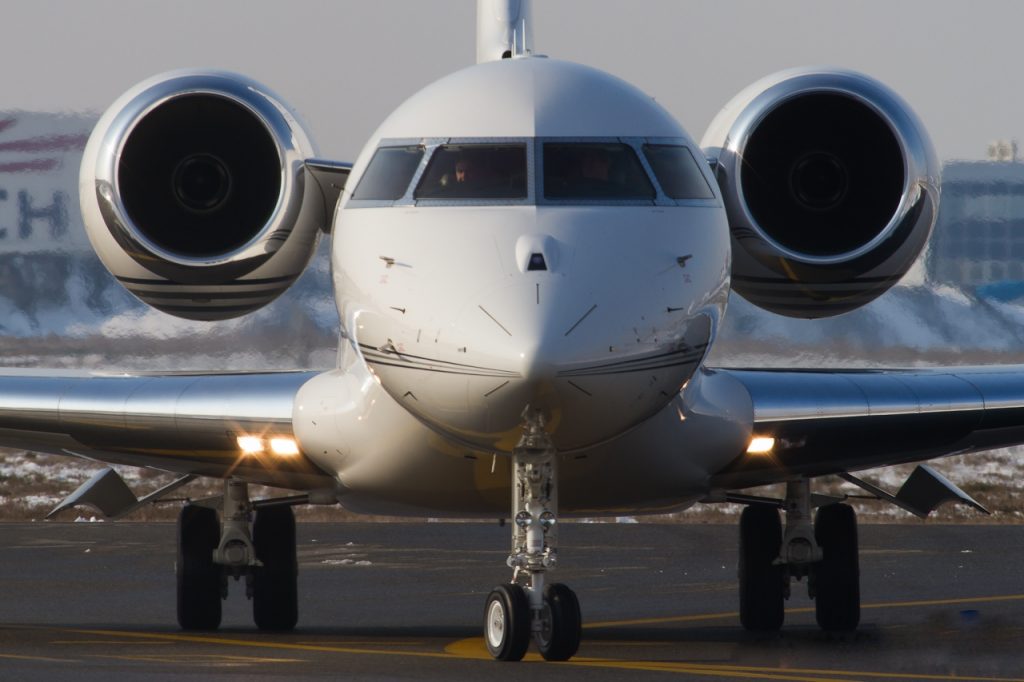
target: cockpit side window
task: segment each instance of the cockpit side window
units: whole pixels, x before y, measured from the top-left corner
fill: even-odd
[[[426,150],[421,146],[404,146],[381,147],[374,154],[351,198],[361,200],[396,201],[404,196]]]
[[[690,150],[686,146],[658,144],[644,144],[643,152],[666,196],[674,200],[713,199],[714,194]]]
[[[656,193],[635,152],[629,145],[616,142],[550,142],[543,145],[544,198],[556,200],[578,199],[587,200],[655,200]]]
[[[414,199],[524,199],[528,197],[527,178],[527,157],[526,144],[450,144],[437,147],[414,193]]]

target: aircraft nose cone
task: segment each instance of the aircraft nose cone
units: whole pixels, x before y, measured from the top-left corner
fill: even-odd
[[[527,407],[540,412],[558,449],[582,448],[620,434],[665,405],[676,394],[702,358],[710,331],[710,321],[700,315],[690,334],[683,323],[673,333],[655,334],[648,339],[638,338],[637,328],[623,329],[620,320],[630,320],[629,301],[604,300],[601,306],[589,291],[575,290],[570,284],[551,277],[521,285],[504,288],[480,299],[479,310],[487,314],[477,331],[487,339],[495,362],[515,371],[517,375],[485,395],[476,397],[474,406],[492,427],[501,427],[507,433],[520,427],[522,414]]]
[[[532,383],[551,381],[566,366],[573,363],[584,348],[580,343],[585,337],[567,334],[572,324],[565,321],[573,318],[576,308],[586,309],[590,304],[579,304],[568,288],[551,282],[533,283],[526,286],[511,287],[487,297],[480,307],[502,323],[500,332],[492,327],[491,340],[498,355],[517,369],[524,381]],[[595,328],[590,331],[594,334],[601,333]]]
[[[522,435],[523,415],[527,408],[539,412],[556,448],[567,452],[611,440],[666,407],[702,361],[714,325],[713,316],[705,312],[660,312],[657,325],[646,322],[655,316],[627,296],[603,296],[553,276],[528,278],[471,298],[452,322],[425,338],[419,330],[411,341],[363,347],[376,375],[397,402],[452,438],[488,450],[511,452]]]
[[[552,381],[557,374],[558,362],[556,350],[549,344],[537,343],[527,347],[519,353],[519,364],[522,380],[528,384],[539,384]]]

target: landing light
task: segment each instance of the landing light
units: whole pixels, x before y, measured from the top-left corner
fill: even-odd
[[[775,439],[772,437],[753,437],[747,449],[747,454],[770,454],[774,447],[775,443]]]
[[[266,438],[250,435],[237,436],[237,444],[244,455],[257,455],[269,451],[276,456],[287,457],[298,455],[300,451],[296,442],[293,438],[285,437],[276,437]]]
[[[264,452],[265,448],[262,439],[254,436],[239,436],[237,439],[237,443],[243,454],[256,454]]]
[[[299,449],[295,441],[290,438],[272,438],[270,441],[270,449],[275,455],[282,456],[294,456],[299,454]]]

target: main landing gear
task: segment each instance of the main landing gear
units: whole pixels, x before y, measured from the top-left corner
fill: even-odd
[[[781,628],[784,618],[784,602],[790,595],[791,577],[799,581],[807,576],[809,596],[814,599],[817,622],[825,631],[848,631],[856,629],[860,616],[860,603],[857,526],[853,508],[846,504],[830,503],[818,509],[812,525],[811,518],[812,502],[809,481],[803,479],[788,483],[785,503],[786,527],[783,531],[777,507],[767,504],[750,504],[741,515],[739,568],[740,596],[740,619],[744,628],[754,631],[774,631]]]
[[[574,592],[562,583],[546,583],[546,572],[555,567],[557,548],[557,465],[556,452],[544,430],[540,415],[527,409],[524,433],[513,453],[512,550],[507,563],[513,570],[513,582],[496,587],[487,598],[484,611],[484,634],[487,647],[493,658],[504,661],[522,660],[532,638],[543,657],[550,661],[568,661],[577,651],[580,643],[581,621],[579,602]]]
[[[177,594],[177,610],[179,625],[185,630],[214,630],[220,626],[222,600],[228,595],[229,576],[238,581],[245,577],[246,596],[253,601],[254,622],[262,630],[292,630],[297,622],[297,565],[295,521],[291,507],[286,505],[254,508],[248,497],[247,483],[228,479],[225,483],[223,527],[215,509],[189,504],[183,508],[178,519]]]

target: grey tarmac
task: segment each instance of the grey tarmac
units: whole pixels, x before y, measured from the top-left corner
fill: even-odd
[[[795,584],[782,633],[756,636],[741,630],[736,612],[737,528],[728,525],[672,524],[563,524],[559,568],[549,577],[570,584],[581,599],[585,628],[579,656],[565,664],[544,663],[532,651],[522,664],[496,663],[488,658],[480,635],[486,592],[511,575],[504,566],[509,530],[494,523],[299,523],[300,625],[291,633],[263,633],[254,629],[243,583],[233,583],[218,632],[181,632],[175,622],[173,523],[0,523],[0,680],[103,680],[344,679],[348,680],[559,679],[613,680],[650,679],[723,680],[1024,680],[1024,526],[939,525],[909,521],[903,525],[861,526],[862,624],[857,632],[839,636],[819,632],[804,584]]]

